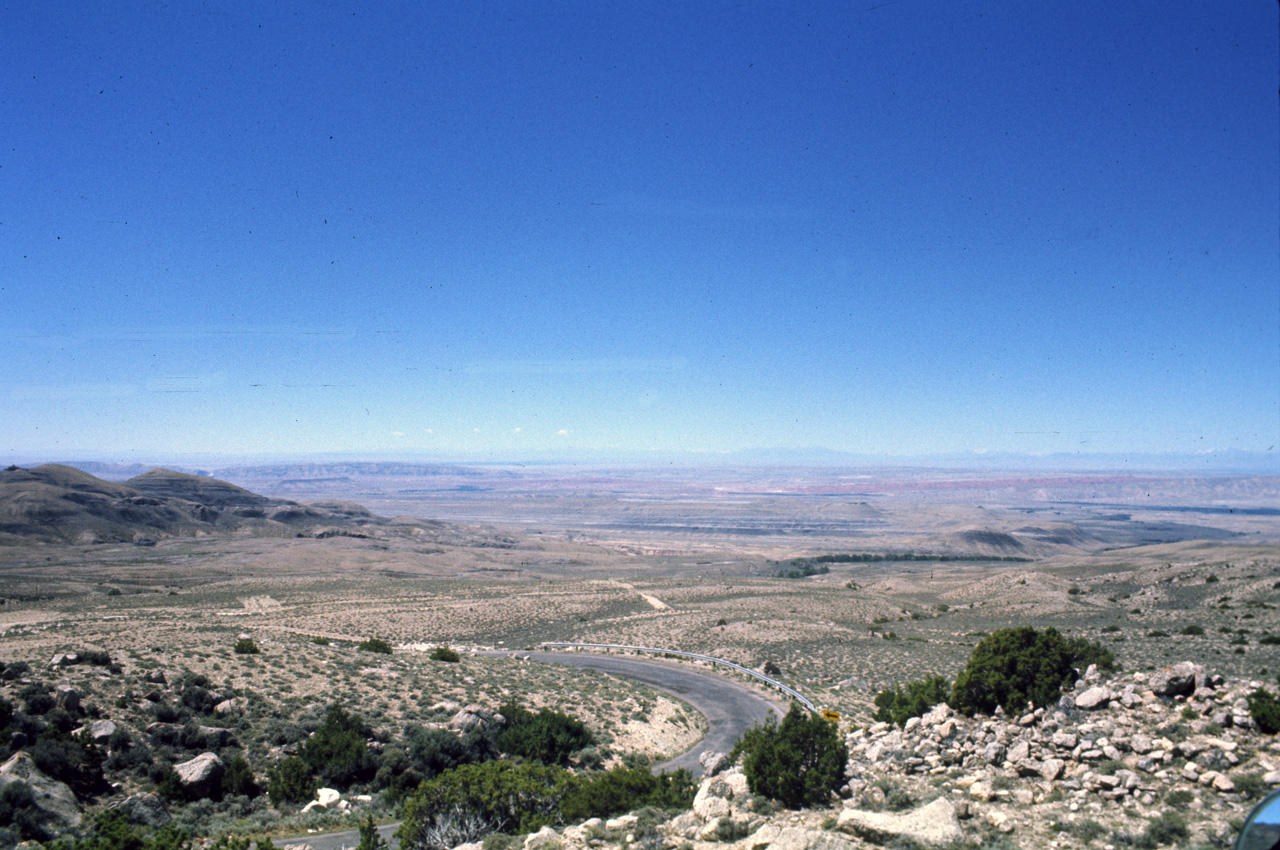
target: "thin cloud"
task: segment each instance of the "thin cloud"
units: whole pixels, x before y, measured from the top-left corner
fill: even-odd
[[[130,384],[104,383],[65,383],[61,384],[17,384],[10,389],[10,398],[19,401],[52,401],[105,399],[126,397],[134,395],[138,392],[138,386]]]
[[[679,371],[687,367],[686,357],[652,359],[626,358],[613,359],[483,361],[464,365],[463,372],[469,374],[520,374],[524,375],[539,374],[551,375],[625,373],[655,373]]]

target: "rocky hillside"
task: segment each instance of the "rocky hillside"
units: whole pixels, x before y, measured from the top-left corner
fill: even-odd
[[[540,832],[523,841],[524,850],[597,850],[601,848],[682,847],[688,850],[859,850],[876,846],[1017,849],[1096,847],[1229,847],[1251,806],[1280,783],[1280,742],[1255,728],[1246,699],[1261,683],[1223,680],[1186,661],[1151,674],[1133,673],[1105,681],[1093,669],[1055,706],[1037,708],[1017,717],[963,717],[943,704],[899,728],[883,722],[847,734],[849,781],[833,807],[791,812],[750,793],[743,773],[720,762],[711,769],[725,771],[704,779],[690,812],[657,823],[643,813]]]
[[[0,471],[0,544],[37,542],[50,544],[143,543],[162,537],[237,534],[278,537],[351,535],[364,536],[363,530],[388,522],[356,505],[340,502],[300,503],[261,496],[221,480],[157,468],[121,483],[106,481],[72,467],[48,464],[30,468],[10,467]]]

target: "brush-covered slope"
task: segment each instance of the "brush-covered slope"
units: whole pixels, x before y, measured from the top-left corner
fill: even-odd
[[[339,534],[363,536],[362,528],[387,522],[353,505],[341,503],[304,504],[264,497],[221,480],[156,468],[123,483],[108,482],[68,466],[47,464],[31,468],[10,467],[0,471],[0,543],[36,542],[82,544],[154,540],[161,537],[232,533],[271,536],[333,536]]]

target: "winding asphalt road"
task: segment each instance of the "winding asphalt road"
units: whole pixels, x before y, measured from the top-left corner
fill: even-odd
[[[585,653],[522,652],[490,652],[483,654],[525,657],[533,661],[594,669],[616,676],[638,680],[680,698],[706,717],[709,728],[706,736],[691,749],[673,759],[655,766],[655,772],[688,769],[696,778],[701,775],[700,756],[707,751],[728,752],[744,731],[771,718],[780,719],[786,708],[781,703],[768,700],[749,687],[709,672],[693,669],[686,665],[642,658]],[[355,847],[360,839],[357,830],[338,833],[317,834],[277,839],[273,842],[278,846],[304,843],[316,850],[344,850]],[[379,827],[379,833],[390,841],[398,823]]]
[[[637,680],[669,693],[688,703],[707,718],[709,727],[707,735],[693,748],[675,758],[656,766],[655,771],[687,769],[696,776],[701,776],[700,757],[706,751],[728,752],[744,731],[771,718],[780,719],[787,707],[767,699],[743,684],[681,664],[650,659],[587,653],[528,652],[516,654],[535,661],[595,669],[617,676]]]

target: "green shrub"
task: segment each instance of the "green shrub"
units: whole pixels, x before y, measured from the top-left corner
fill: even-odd
[[[685,810],[691,806],[697,787],[689,773],[683,770],[670,774],[654,774],[646,768],[620,766],[606,772],[595,775],[578,783],[569,791],[561,805],[561,816],[565,822],[578,823],[593,818],[607,818],[645,806],[668,810]]]
[[[269,773],[268,786],[268,795],[272,803],[278,806],[283,803],[303,803],[312,799],[318,787],[307,762],[297,756],[289,756],[284,759]]]
[[[429,656],[430,660],[452,663],[458,663],[461,659],[458,653],[446,646],[441,646],[434,649]]]
[[[253,773],[246,759],[239,752],[229,760],[221,781],[222,796],[243,796],[251,798],[257,797],[261,792]]]
[[[509,725],[497,738],[496,745],[503,752],[548,764],[567,765],[572,753],[595,744],[594,738],[582,722],[563,713],[542,708],[536,715],[513,701],[500,706],[499,712],[507,719]]]
[[[1280,702],[1274,695],[1262,688],[1258,688],[1248,696],[1248,704],[1251,718],[1262,732],[1273,735],[1280,731]]]
[[[529,762],[519,764],[500,759],[458,767],[422,784],[405,805],[397,837],[401,850],[442,850],[479,839],[493,832],[512,833],[532,832],[558,821],[560,803],[576,780],[563,768]]]
[[[1163,845],[1174,845],[1185,841],[1190,835],[1185,821],[1181,815],[1175,812],[1166,812],[1158,817],[1150,820],[1142,833],[1133,840],[1133,846],[1142,850],[1152,850]]]
[[[372,732],[359,717],[346,711],[340,705],[334,704],[329,707],[324,722],[306,742],[300,754],[303,759],[327,786],[343,789],[356,782],[365,781],[373,777],[377,767],[376,762],[365,741]]]
[[[904,690],[895,685],[894,689],[880,692],[876,697],[874,703],[877,708],[874,719],[878,721],[889,722],[903,726],[909,718],[921,716],[938,704],[946,701],[950,692],[950,684],[943,676],[932,674],[921,680],[909,682]]]
[[[793,704],[780,725],[769,724],[748,730],[735,745],[731,757],[735,761],[742,755],[746,778],[752,791],[778,801],[791,808],[825,804],[833,791],[842,785],[848,754],[836,725]]]
[[[254,641],[250,638],[239,638],[233,648],[235,654],[252,655],[259,654],[260,650]]]
[[[1258,639],[1258,645],[1280,645],[1280,636],[1267,634]]]
[[[1186,636],[1203,636],[1205,632],[1204,628],[1197,624],[1191,624],[1182,628],[1178,633],[1179,635]]]
[[[1100,823],[1095,820],[1086,818],[1068,826],[1068,831],[1074,836],[1079,838],[1087,844],[1102,836],[1106,833],[1106,829]]]
[[[172,823],[154,830],[130,824],[121,810],[103,811],[94,818],[92,828],[88,835],[74,840],[64,838],[50,846],[63,850],[190,850],[192,842],[185,832]],[[248,850],[248,839],[244,839],[245,848],[231,848],[224,838],[212,845],[211,850]]]
[[[1195,798],[1194,794],[1190,791],[1185,789],[1180,789],[1169,792],[1164,799],[1166,805],[1172,808],[1182,808],[1187,806],[1193,802]]]
[[[1075,682],[1077,668],[1095,664],[1106,672],[1115,669],[1115,659],[1111,652],[1097,643],[1091,643],[1082,638],[1066,638],[1051,627],[1041,631],[1025,626],[995,631],[979,643],[953,686],[950,703],[955,709],[971,716],[976,713],[992,713],[998,705],[1009,711],[1020,711],[1030,703],[1043,707],[1056,703],[1063,688]]]
[[[27,750],[37,767],[47,775],[66,783],[80,796],[89,796],[109,788],[102,771],[102,765],[105,757],[101,749],[90,739],[87,730],[73,736],[55,726],[49,726]]]
[[[384,640],[375,637],[362,642],[357,647],[358,650],[375,653],[388,654],[392,654],[392,647]]]
[[[1264,780],[1262,773],[1252,773],[1235,776],[1233,780],[1237,792],[1241,794],[1247,800],[1259,799],[1269,791],[1269,785]]]

